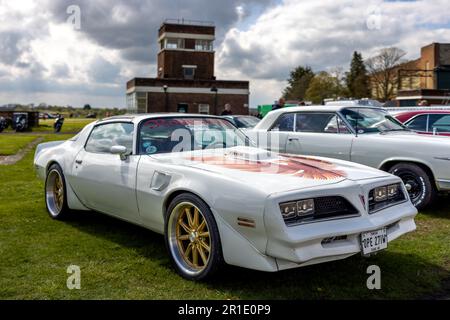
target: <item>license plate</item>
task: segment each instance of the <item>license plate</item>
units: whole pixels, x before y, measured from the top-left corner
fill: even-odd
[[[366,255],[382,250],[387,248],[387,241],[388,243],[387,234],[387,228],[382,229],[373,231],[366,232],[361,234],[361,243],[363,254]]]

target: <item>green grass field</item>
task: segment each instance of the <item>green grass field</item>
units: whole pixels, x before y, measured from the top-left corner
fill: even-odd
[[[79,131],[82,128],[86,125],[92,122],[98,120],[96,119],[73,118],[65,118],[61,133],[71,133]],[[39,124],[40,124],[38,128],[33,128],[33,131],[36,132],[49,131],[53,131],[53,129],[54,119],[50,119],[44,120],[40,119]]]
[[[82,129],[86,125],[98,119],[75,118],[65,118],[61,133],[71,133],[77,132]],[[54,119],[49,119],[45,120],[39,119],[39,127],[33,127],[31,132],[36,133],[46,133],[53,132]],[[14,132],[10,127],[4,132]]]
[[[16,154],[19,150],[23,148],[31,142],[36,139],[36,136],[19,134],[21,135],[4,135],[0,134],[0,156],[11,155]]]
[[[345,260],[275,273],[265,273],[228,266],[217,278],[206,283],[194,283],[180,278],[171,268],[164,244],[163,237],[152,232],[97,213],[76,213],[67,221],[61,222],[50,219],[45,211],[43,183],[36,178],[32,165],[33,151],[24,158],[14,166],[0,166],[0,299],[269,299],[388,299],[431,298],[442,293],[444,284],[450,277],[450,202],[448,197],[441,198],[438,205],[417,217],[418,230],[403,237],[389,245],[389,249],[369,259],[357,255]],[[368,290],[366,286],[366,268],[373,263],[381,268],[381,290]],[[81,290],[67,290],[67,267],[73,264],[81,267]],[[46,141],[68,138],[68,135],[45,135]]]

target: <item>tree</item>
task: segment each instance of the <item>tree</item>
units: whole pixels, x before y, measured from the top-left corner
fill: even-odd
[[[342,95],[343,91],[343,88],[338,77],[330,74],[324,71],[323,71],[313,77],[306,92],[306,99],[311,101],[315,104],[323,103],[323,99],[331,98],[335,99]]]
[[[89,104],[85,104],[83,108],[83,110],[87,110],[88,111],[92,109],[90,105]]]
[[[305,95],[310,83],[314,76],[314,72],[312,70],[309,66],[299,66],[290,72],[290,78],[286,81],[288,81],[288,86],[284,89],[283,93],[283,97],[288,100],[305,100]]]
[[[383,101],[389,100],[394,96],[394,91],[398,84],[397,69],[398,66],[403,63],[403,58],[407,52],[395,47],[381,49],[377,55],[368,59],[366,63],[370,78],[370,85],[372,88],[372,94]]]
[[[361,54],[356,51],[353,54],[349,72],[347,72],[345,81],[349,96],[357,99],[369,97],[370,93],[368,85],[367,71]]]

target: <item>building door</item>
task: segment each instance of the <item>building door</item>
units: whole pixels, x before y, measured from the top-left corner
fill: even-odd
[[[188,104],[186,103],[178,103],[177,108],[177,112],[180,113],[188,113]]]

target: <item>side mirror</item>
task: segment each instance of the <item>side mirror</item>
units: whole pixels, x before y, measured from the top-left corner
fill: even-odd
[[[125,146],[117,145],[116,146],[112,146],[109,153],[119,155],[121,160],[126,160],[129,154],[126,147]]]

